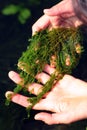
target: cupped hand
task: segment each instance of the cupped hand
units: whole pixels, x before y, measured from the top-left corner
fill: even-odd
[[[83,24],[81,20],[79,20],[75,13],[73,5],[72,0],[64,0],[60,2],[52,7],[48,9],[44,9],[44,15],[35,22],[32,27],[32,31],[33,35],[36,31],[38,31],[48,28],[50,29],[59,27],[63,26],[61,27],[77,27]]]
[[[38,120],[44,121],[46,123],[51,125],[52,124],[63,124],[61,123],[67,124],[78,120],[87,118],[87,97],[87,83],[71,76],[69,75],[65,75],[60,81],[55,84],[50,92],[44,95],[44,97],[32,108],[36,110],[40,110],[43,111],[35,115],[35,119]],[[30,85],[29,84],[28,91],[31,91],[33,94],[38,95],[42,90],[43,86],[42,84],[44,84],[49,80],[50,76],[50,75],[56,70],[48,65],[46,65],[44,69],[44,72],[41,73],[36,76],[36,79],[40,79],[41,83],[41,84],[35,83],[34,83]],[[22,95],[18,94],[13,94],[12,99],[12,101],[22,106],[27,107],[31,104],[26,100],[30,97],[26,97]],[[23,79],[20,78],[19,74],[13,71],[12,71],[10,72],[9,73],[9,77],[17,84],[23,83]],[[8,93],[14,93],[9,91],[6,94],[7,97]]]

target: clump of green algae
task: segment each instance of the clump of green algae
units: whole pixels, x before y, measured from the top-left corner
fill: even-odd
[[[17,93],[23,90],[27,86],[29,86],[26,84],[30,84],[34,82],[41,82],[37,80],[36,81],[35,77],[37,74],[43,71],[45,65],[48,64],[55,64],[55,72],[52,74],[51,75],[49,80],[43,86],[43,88],[41,92],[36,96],[31,96],[30,98],[30,92],[28,101],[32,104],[27,108],[28,113],[29,113],[33,106],[42,98],[44,94],[51,90],[52,86],[58,81],[62,78],[63,78],[64,74],[71,74],[73,69],[78,65],[83,49],[82,42],[82,35],[80,29],[81,28],[66,28],[60,27],[62,28],[53,29],[50,31],[47,29],[41,31],[36,33],[36,34],[29,39],[29,45],[26,50],[19,59],[18,62],[18,68],[20,76],[24,79],[24,86],[18,85],[17,86],[14,90],[15,93]],[[54,56],[54,60],[52,59]]]

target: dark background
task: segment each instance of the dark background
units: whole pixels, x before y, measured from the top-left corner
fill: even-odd
[[[16,66],[18,58],[22,55],[21,54],[26,48],[28,44],[28,39],[31,37],[32,33],[32,26],[37,19],[42,15],[43,15],[43,10],[44,8],[48,8],[54,5],[60,1],[62,0],[26,0],[0,0],[0,130],[46,130],[44,129],[51,130],[65,130],[66,128],[64,128],[59,125],[55,125],[49,126],[39,121],[35,121],[33,118],[35,113],[37,113],[37,111],[31,111],[31,116],[29,120],[27,118],[27,114],[25,108],[21,107],[18,105],[11,103],[11,105],[7,107],[6,105],[5,107],[5,92],[8,90],[14,90],[12,89],[16,86],[15,85],[8,77],[8,73],[10,70],[14,70],[16,71],[17,66]],[[10,4],[21,5],[22,5],[26,8],[27,8],[31,11],[31,15],[24,24],[21,24],[17,17],[18,15],[19,14],[9,15],[7,16],[3,14],[2,13],[3,8]],[[73,74],[74,75],[86,81],[87,77],[86,66],[87,66],[86,61],[86,52],[85,55],[82,60],[80,64],[77,68]],[[86,121],[82,121],[81,123],[77,122],[74,124],[70,126],[67,126],[67,130],[68,129],[77,129],[84,130],[84,126]],[[86,40],[83,41],[86,43]],[[85,47],[86,49],[86,44]]]

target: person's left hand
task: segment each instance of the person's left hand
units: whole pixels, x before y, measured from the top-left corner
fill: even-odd
[[[69,75],[65,75],[60,81],[55,84],[50,92],[45,95],[44,96],[33,108],[33,109],[40,110],[46,110],[47,112],[41,112],[34,116],[36,120],[41,120],[48,124],[60,124],[62,123],[67,124],[78,120],[87,118],[87,109],[86,111],[87,105],[87,83],[78,79],[75,78]],[[41,83],[41,84],[34,83],[30,85],[29,84],[28,91],[31,91],[33,94],[38,95],[39,92],[41,92],[43,86],[41,85],[46,83],[50,77],[50,73],[51,74],[56,70],[48,65],[46,65],[44,69],[44,72],[41,73],[36,76],[36,79],[40,79]],[[9,90],[6,94],[7,97],[8,93],[13,93],[12,102],[14,102],[25,107],[27,107],[31,104],[26,100],[30,97],[26,97],[24,96],[19,94],[15,94],[14,96],[13,92],[9,92]],[[9,76],[14,82],[18,84],[22,83],[24,82],[20,82],[24,79],[21,79],[19,75],[15,72],[11,71],[9,74]],[[53,113],[49,113],[48,111],[52,112]]]

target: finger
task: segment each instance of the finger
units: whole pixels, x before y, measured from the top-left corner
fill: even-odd
[[[48,26],[49,28],[50,22],[49,17],[47,15],[43,15],[32,27],[32,33],[33,35],[37,32],[41,30],[46,29]]]
[[[38,81],[39,82],[43,84],[45,84],[50,78],[51,77],[47,74],[43,72],[38,74],[37,73],[36,78]]]
[[[34,120],[40,120],[44,122],[49,125],[58,124],[69,124],[70,122],[69,117],[67,113],[55,114],[57,113],[50,114],[45,112],[41,112],[37,114],[36,114],[34,118],[36,119]]]
[[[24,107],[28,107],[32,104],[29,102],[29,97],[24,96],[20,94],[15,93],[11,91],[7,91],[5,94],[5,96],[8,100],[10,95],[10,100],[15,103],[20,105]],[[37,106],[32,108],[36,110],[41,110],[42,109],[43,111],[43,108],[40,107],[40,104],[39,106],[37,105],[38,103],[34,106]],[[45,107],[45,106],[44,105],[44,107]]]
[[[49,125],[55,124],[54,123],[54,121],[52,117],[52,114],[46,113],[47,112],[43,112],[36,114],[34,118],[36,120],[40,120],[44,122]],[[56,122],[55,123],[56,125]]]
[[[21,85],[22,87],[24,85],[24,81],[25,80],[21,79],[20,75],[13,71],[10,71],[8,74],[9,78],[14,82],[17,84]]]
[[[49,74],[50,76],[53,72],[54,74],[55,68],[51,67],[50,65],[46,64],[43,71]]]
[[[49,16],[58,16],[60,13],[63,12],[63,9],[65,11],[64,4],[61,5],[62,2],[61,3],[59,3],[54,6],[48,9],[45,9],[43,10],[44,14],[50,15]],[[60,5],[61,5],[61,6]],[[64,9],[63,8],[64,8]]]
[[[33,94],[36,95],[37,95],[42,92],[43,88],[44,87],[40,84],[36,83],[31,83],[33,84],[28,85],[28,91]]]
[[[55,118],[54,114],[50,114],[45,112],[41,112],[37,114],[36,114],[34,118],[36,119],[34,120],[40,120],[44,122],[49,125],[58,124],[59,124],[58,120]]]
[[[11,101],[24,107],[29,107],[27,106],[31,105],[28,100],[28,97],[18,94],[16,94],[10,91],[7,91],[5,95],[8,100],[8,96],[11,95]]]
[[[45,14],[49,16],[59,16],[63,14],[66,14],[67,12],[67,17],[70,17],[71,13],[75,14],[74,13],[72,3],[72,1],[67,2],[63,0],[63,1],[59,3],[48,9],[44,9],[43,13],[44,11],[44,15]],[[67,7],[68,7],[68,8],[67,9]]]

